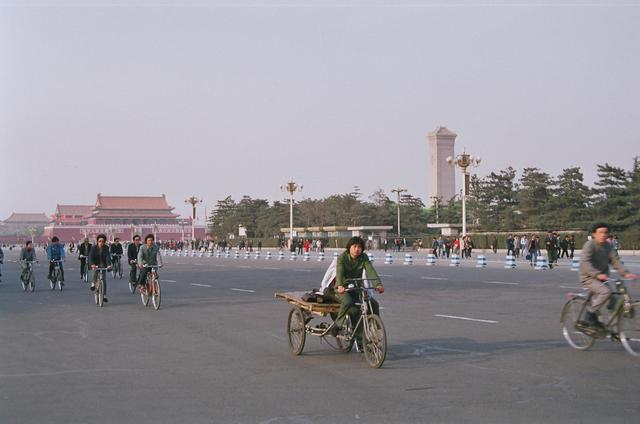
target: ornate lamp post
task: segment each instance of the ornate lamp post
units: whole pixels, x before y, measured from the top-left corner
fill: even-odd
[[[430,197],[433,201],[434,207],[435,205],[436,219],[436,224],[440,223],[439,222],[439,206],[442,199],[441,197],[437,196],[430,196]]]
[[[291,248],[293,241],[293,196],[296,191],[302,191],[304,185],[300,185],[293,181],[292,177],[286,184],[280,186],[281,191],[285,191],[289,193],[290,215],[290,241],[289,248]]]
[[[192,238],[193,248],[195,245],[195,240],[196,242],[195,233],[196,209],[196,205],[203,202],[202,201],[202,200],[197,198],[195,195],[185,200],[185,204],[191,204],[192,206]]]
[[[469,154],[467,154],[465,149],[462,154],[456,155],[455,158],[450,156],[445,159],[450,165],[459,167],[462,171],[463,180],[462,197],[462,237],[466,236],[466,199],[469,182],[469,175],[467,172],[467,168],[471,166],[478,166],[481,161],[481,157],[475,157]]]
[[[399,239],[401,234],[400,227],[400,201],[401,193],[406,192],[407,192],[407,189],[406,189],[398,187],[396,188],[391,190],[391,192],[397,193],[397,222],[398,220],[397,227],[397,235]]]

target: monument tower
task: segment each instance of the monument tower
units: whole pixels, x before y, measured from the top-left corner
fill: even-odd
[[[446,158],[450,156],[455,158],[454,147],[456,136],[458,135],[441,125],[434,131],[428,134],[429,151],[428,190],[428,205],[432,205],[435,201],[434,197],[437,197],[439,202],[448,203],[456,193],[455,188],[455,171],[454,167],[447,163]]]

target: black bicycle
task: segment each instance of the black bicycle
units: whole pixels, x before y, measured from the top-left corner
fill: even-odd
[[[112,275],[114,279],[117,277],[122,280],[122,277],[121,254],[113,254],[111,258],[112,258]]]
[[[23,291],[27,291],[34,292],[35,290],[35,284],[34,265],[38,261],[28,261],[22,260],[21,262],[26,266],[21,275],[20,278],[23,290]]]
[[[50,261],[53,265],[53,269],[49,281],[51,290],[55,290],[58,285],[60,292],[63,289],[62,274],[61,266],[62,260],[52,260]]]
[[[562,331],[564,337],[571,347],[578,350],[587,350],[594,344],[595,340],[609,338],[614,341],[620,341],[629,354],[640,357],[640,302],[633,301],[626,286],[622,280],[610,280],[603,283],[611,287],[611,283],[615,283],[615,290],[612,290],[612,294],[606,307],[603,306],[598,314],[598,322],[594,325],[584,325],[587,307],[591,300],[592,293],[567,293],[568,300],[563,307],[561,315]]]

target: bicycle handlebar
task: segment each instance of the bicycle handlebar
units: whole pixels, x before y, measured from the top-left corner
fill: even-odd
[[[143,267],[146,268],[161,268],[164,266],[162,265],[151,265],[143,264]]]

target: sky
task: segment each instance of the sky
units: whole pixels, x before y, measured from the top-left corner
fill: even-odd
[[[515,168],[536,167],[555,175],[570,166],[580,166],[589,185],[596,179],[596,164],[605,162],[628,169],[640,151],[640,1],[333,1],[93,1],[0,1],[0,220],[15,212],[54,212],[56,204],[94,204],[97,195],[165,195],[178,214],[190,214],[184,199],[196,194],[210,211],[218,199],[247,195],[272,201],[286,198],[279,187],[291,178],[305,187],[296,197],[321,198],[359,187],[364,195],[401,186],[427,203],[427,134],[442,125],[458,133],[456,148],[483,157],[480,166],[473,170],[481,176],[511,166]]]

